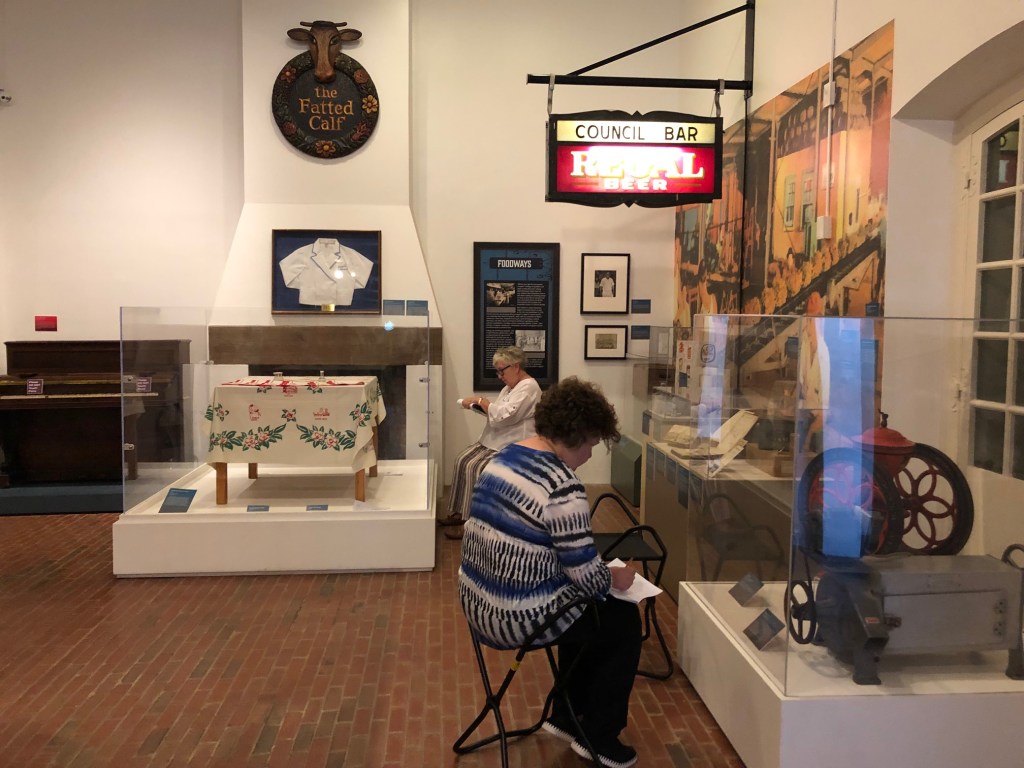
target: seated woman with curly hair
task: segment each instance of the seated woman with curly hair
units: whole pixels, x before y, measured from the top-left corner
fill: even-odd
[[[469,623],[488,644],[500,648],[516,648],[559,607],[578,597],[593,598],[599,626],[581,610],[568,613],[542,640],[558,643],[560,666],[576,665],[567,688],[571,705],[604,767],[627,768],[636,762],[636,752],[617,738],[627,722],[629,701],[641,650],[641,621],[637,605],[611,597],[610,588],[627,589],[635,574],[628,568],[606,566],[594,545],[586,491],[574,471],[589,459],[596,444],[620,439],[615,411],[595,385],[571,377],[556,384],[541,397],[534,414],[536,435],[512,444],[499,451],[485,467],[473,495],[471,516],[466,523],[459,576],[461,601]],[[557,698],[551,718],[543,724],[546,731],[572,744],[574,753],[590,756]]]

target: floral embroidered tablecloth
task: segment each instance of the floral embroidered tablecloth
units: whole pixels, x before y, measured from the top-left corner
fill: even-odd
[[[208,463],[273,463],[304,466],[342,466],[358,471],[376,464],[373,427],[385,418],[386,412],[377,377],[300,377],[280,378],[259,376],[244,378],[218,385],[206,413],[209,438]]]

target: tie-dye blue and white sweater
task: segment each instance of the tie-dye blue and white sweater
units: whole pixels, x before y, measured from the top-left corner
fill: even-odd
[[[595,549],[586,492],[575,473],[554,454],[513,444],[501,450],[488,463],[473,493],[471,518],[465,523],[460,573],[460,596],[468,621],[489,644],[502,648],[518,647],[556,608],[579,596],[604,599],[611,585],[611,574]],[[571,612],[545,635],[544,642],[558,638],[580,615],[579,611]]]

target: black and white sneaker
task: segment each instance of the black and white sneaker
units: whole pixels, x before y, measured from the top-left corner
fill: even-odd
[[[569,721],[552,717],[545,721],[542,725],[543,730],[559,739],[568,743],[574,742],[576,738],[573,727]]]
[[[613,743],[594,745],[600,764],[606,768],[629,768],[637,763],[637,752],[632,748],[623,744],[616,739]],[[592,756],[583,742],[576,738],[571,745],[573,752],[586,759],[592,760]]]

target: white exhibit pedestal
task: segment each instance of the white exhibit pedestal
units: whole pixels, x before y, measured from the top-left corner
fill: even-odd
[[[122,514],[113,526],[113,571],[116,576],[165,576],[215,574],[427,570],[435,565],[435,474],[427,461],[379,461],[377,478],[366,478],[366,501],[354,501],[355,476],[343,470],[259,465],[259,479],[248,479],[246,464],[229,465],[229,499],[227,505],[215,505],[215,471],[205,464],[174,482],[172,487],[196,490],[186,513],[158,512],[170,488],[164,488]],[[308,508],[327,505],[325,510]]]
[[[788,647],[784,630],[759,652],[741,631],[767,607],[781,618],[784,583],[767,583],[748,605],[742,607],[727,593],[732,583],[679,583],[678,650],[681,667],[748,768],[862,768],[866,766],[900,766],[1018,768],[1024,764],[1024,682],[1006,679],[1007,652],[882,658],[879,664],[880,686],[861,686],[852,682],[849,669],[832,659],[824,648],[812,645]]]

